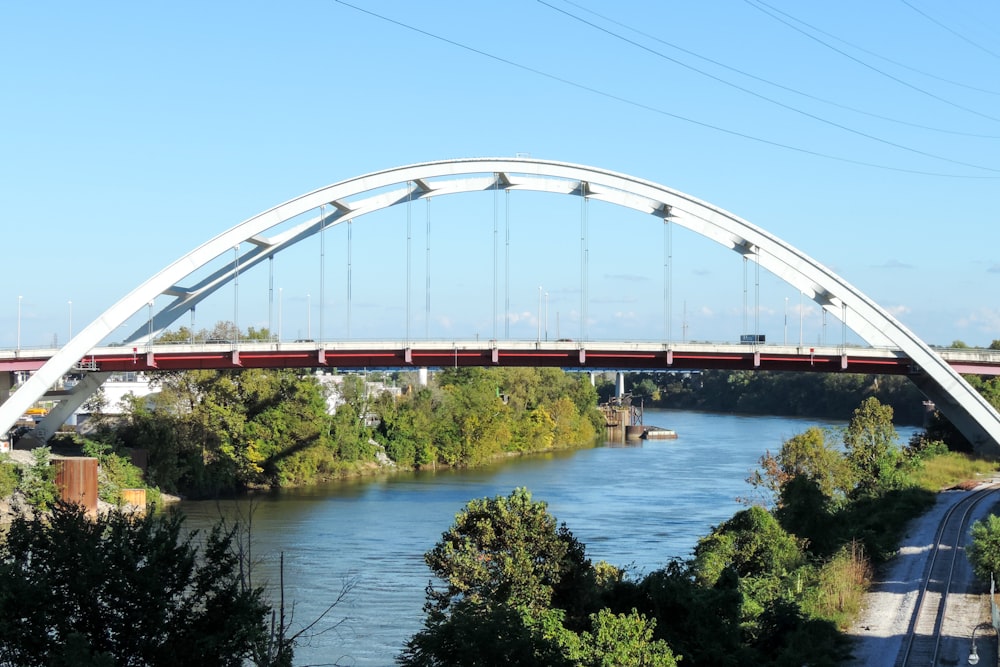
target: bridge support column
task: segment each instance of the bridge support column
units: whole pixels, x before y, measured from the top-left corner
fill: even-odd
[[[616,398],[621,398],[625,395],[624,386],[624,372],[618,371],[616,374]]]
[[[94,394],[111,374],[107,372],[94,372],[86,374],[81,381],[70,390],[68,394],[61,396],[60,400],[27,437],[32,438],[40,444],[44,444],[62,425],[68,421],[71,415],[86,402],[88,398]]]
[[[424,367],[418,368],[418,382],[419,386],[424,387],[428,386],[428,368]]]
[[[967,410],[962,407],[955,395],[943,387],[927,374],[919,373],[910,376],[911,381],[915,384],[945,417],[957,428],[959,432],[969,440],[977,454],[992,458],[1000,458],[1000,444],[984,426],[983,421],[978,420]]]
[[[0,405],[10,397],[10,390],[13,385],[13,373],[9,372],[0,372]]]

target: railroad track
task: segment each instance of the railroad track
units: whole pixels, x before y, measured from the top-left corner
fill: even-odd
[[[960,548],[973,510],[997,490],[994,485],[973,493],[952,506],[945,515],[938,529],[925,571],[922,585],[917,598],[913,616],[895,667],[926,667],[930,665],[937,665],[941,648],[941,626],[944,619],[956,565],[964,555]]]

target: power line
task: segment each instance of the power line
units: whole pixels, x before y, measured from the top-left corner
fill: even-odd
[[[686,54],[725,69],[800,96],[845,110],[875,118],[889,122],[934,132],[975,138],[990,139],[1000,139],[1000,135],[989,135],[937,127],[916,123],[871,112],[805,92],[748,72],[684,48],[651,34],[594,11],[571,0],[562,1],[601,19]]]
[[[760,0],[743,0],[751,7],[835,52],[897,83],[945,104],[992,121],[1000,122],[1000,119],[959,104],[919,87],[876,67],[848,53],[783,19],[775,14],[780,14],[790,19],[815,30],[812,26]]]
[[[902,150],[927,157],[963,166],[995,172],[1000,172],[998,169],[957,160],[900,144],[847,126],[795,107],[729,81],[671,57],[576,15],[550,4],[545,0],[536,0],[541,4],[553,10],[622,41],[702,75],[713,80],[785,109],[847,132]]]
[[[956,81],[937,75],[922,70],[898,61],[858,45],[795,17],[785,12],[781,12],[788,18],[806,26],[817,33],[822,34],[852,48],[901,68],[905,69],[923,76],[937,80],[947,84],[990,95],[1000,96],[1000,91],[987,89]]]
[[[1000,55],[963,35],[916,7],[906,0],[901,0],[901,2],[915,12],[922,16],[929,21],[969,44],[990,55],[1000,60]]]
[[[895,172],[936,177],[977,180],[984,179],[993,180],[999,177],[990,175],[973,175],[926,171],[880,164],[835,155],[783,143],[715,125],[680,115],[646,104],[620,96],[528,66],[427,31],[341,0],[334,0],[339,4],[391,24],[529,73],[643,110],[736,137],[795,152],[849,164]]]

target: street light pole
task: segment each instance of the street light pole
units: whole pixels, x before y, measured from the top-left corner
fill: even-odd
[[[987,628],[991,627],[991,623],[987,622],[983,622],[974,627],[972,634],[970,652],[967,659],[968,664],[972,665],[976,665],[980,662],[980,657],[978,654],[976,643],[976,631],[981,628]]]
[[[21,348],[21,324],[22,302],[23,296],[19,294],[18,299],[17,322],[17,343],[16,348],[19,352]]]
[[[547,291],[545,293],[545,340],[548,341],[548,324],[549,316],[548,303],[548,299],[549,295]]]
[[[278,341],[280,343],[282,339],[282,310],[283,298],[282,294],[283,288],[279,287],[278,290],[279,294],[278,313],[278,327],[277,331]]]
[[[307,339],[312,339],[311,330],[311,294],[307,294]]]

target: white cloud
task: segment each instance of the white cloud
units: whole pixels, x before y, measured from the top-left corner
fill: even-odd
[[[956,324],[959,328],[968,329],[990,333],[995,336],[1000,329],[1000,310],[983,307],[959,319]]]
[[[908,314],[911,312],[911,308],[909,306],[898,304],[899,305],[885,306],[882,307],[892,315],[897,318]]]

